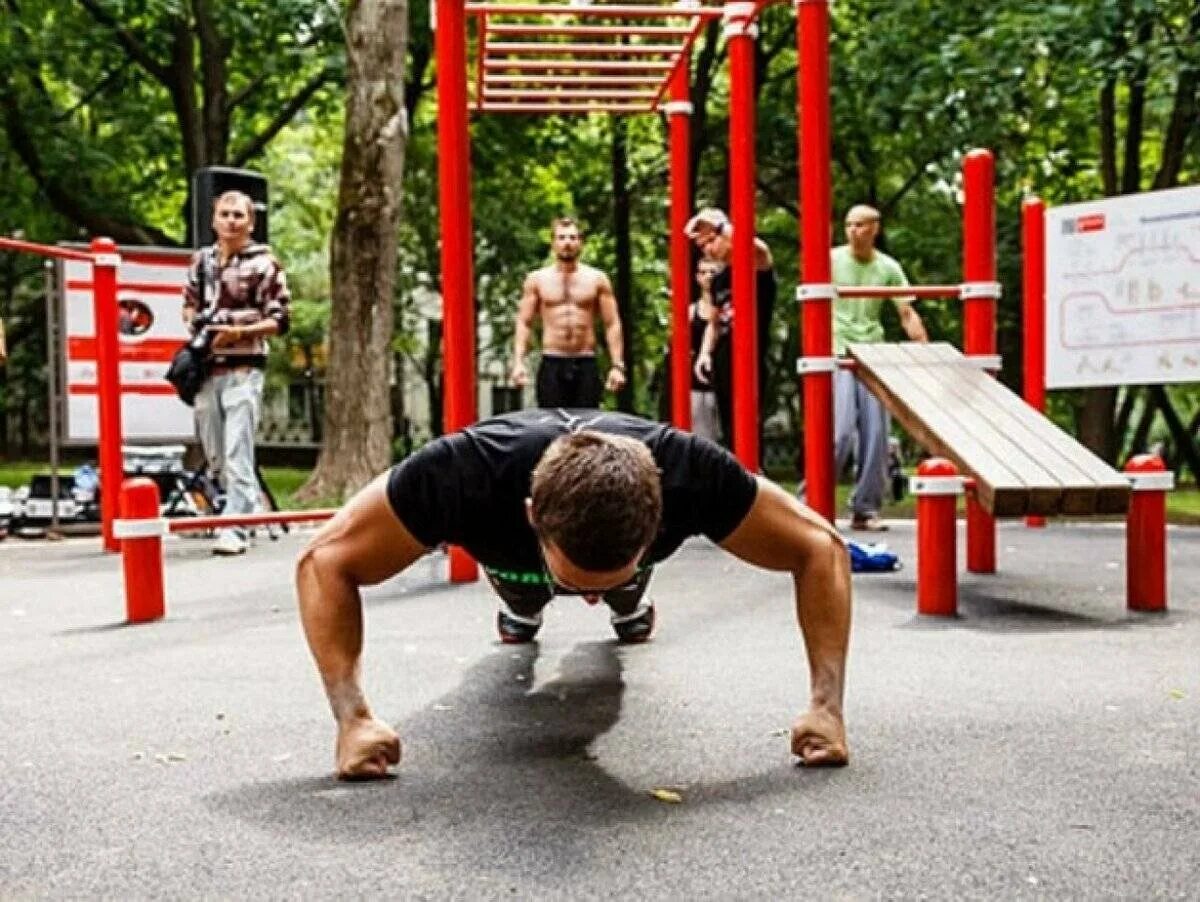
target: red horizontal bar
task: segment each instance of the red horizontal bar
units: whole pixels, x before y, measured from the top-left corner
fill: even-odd
[[[0,237],[0,250],[30,253],[48,257],[86,262],[92,262],[93,258],[90,253],[15,239]]]
[[[684,45],[669,45],[655,44],[595,43],[582,44],[561,42],[490,42],[487,46],[488,59],[498,55],[524,54],[541,55],[569,55],[573,56],[604,55],[609,54],[623,56],[671,56],[682,50]]]
[[[180,297],[182,305],[182,295],[183,283],[175,285],[169,285],[149,283],[134,283],[120,282],[117,287],[119,292],[124,291],[146,294],[162,294]],[[93,283],[89,280],[68,280],[65,287],[69,290],[92,291]],[[127,258],[123,258],[123,262],[131,262]]]
[[[473,16],[524,15],[547,16],[634,18],[720,18],[723,14],[722,6],[683,7],[628,4],[583,4],[579,5],[502,3],[467,3],[466,13]]]
[[[474,109],[478,112],[520,113],[580,114],[597,113],[649,113],[653,111],[648,104],[634,106],[613,104],[573,105],[555,104],[487,103]]]
[[[836,286],[839,297],[846,299],[870,299],[904,297],[927,298],[959,298],[961,293],[961,286],[937,285],[928,286]]]
[[[536,85],[577,86],[598,87],[620,85],[656,87],[659,83],[659,77],[654,75],[643,76],[565,75],[500,75],[490,74],[484,82],[484,87],[495,86]]]
[[[122,394],[161,396],[173,396],[177,393],[172,385],[164,381],[160,383],[122,383],[120,390]],[[72,395],[89,396],[98,396],[100,392],[97,384],[77,383],[68,385],[68,393]]]
[[[523,70],[541,72],[556,71],[560,70],[565,71],[628,72],[638,71],[659,72],[667,72],[673,68],[673,63],[665,61],[637,61],[537,60],[515,59],[484,59],[483,64],[484,69],[493,71],[512,70]]]
[[[686,37],[691,33],[688,27],[664,26],[592,25],[573,25],[526,23],[488,23],[487,29],[489,34],[499,34],[516,36],[545,35],[608,36],[635,36]]]
[[[183,338],[178,339],[149,339],[137,342],[122,341],[119,347],[119,359],[123,362],[156,362],[169,363],[175,353],[183,343]],[[88,362],[97,360],[97,343],[94,337],[69,337],[67,349],[67,358],[69,362]]]
[[[488,91],[485,87],[484,100],[526,100],[533,101],[563,99],[568,100],[618,100],[629,99],[651,101],[655,95],[653,91],[613,90],[588,91],[582,90],[541,91],[527,90],[515,90],[493,89]]]
[[[278,511],[253,514],[222,516],[168,518],[166,527],[170,533],[176,533],[214,529],[238,526],[251,526],[289,523],[323,521],[330,519],[337,513],[337,509],[315,509],[306,511]]]

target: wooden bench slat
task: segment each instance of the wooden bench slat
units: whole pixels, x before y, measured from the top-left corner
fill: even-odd
[[[978,500],[988,510],[1003,516],[1024,514],[1028,507],[1028,489],[1025,483],[1006,463],[975,436],[969,427],[961,423],[903,365],[907,359],[897,345],[851,345],[850,352],[861,364],[858,376],[923,446],[954,461],[963,473],[976,478]]]
[[[1030,453],[1045,453],[1044,460],[1060,477],[1065,484],[1085,489],[1093,496],[1094,503],[1064,504],[1063,513],[1123,513],[1127,510],[1130,490],[1128,480],[1120,473],[998,381],[972,365],[953,347],[944,343],[928,344],[929,354],[939,360],[957,363],[966,368],[961,378],[978,387],[998,412],[1010,422],[1021,424],[1020,428],[1031,437]],[[1032,441],[1040,443],[1040,449]]]
[[[1043,434],[1032,427],[1031,420],[1039,415],[1029,407],[1011,409],[1003,403],[1003,395],[1011,395],[1008,389],[987,373],[976,367],[951,348],[911,345],[908,350],[916,366],[924,367],[961,404],[974,411],[977,418],[1005,437],[1005,456],[1031,482],[1030,514],[1051,514],[1058,513],[1089,514],[1094,512],[1097,504],[1097,494],[1093,480],[1069,459],[1045,442]],[[938,353],[947,349],[954,357]]]
[[[1044,513],[1060,509],[1063,502],[1063,488],[1056,474],[1034,457],[1027,454],[1017,439],[986,413],[958,373],[945,366],[922,357],[923,344],[902,344],[897,346],[906,362],[901,363],[924,388],[926,395],[939,408],[943,408],[1020,479],[1028,494],[1024,513]]]
[[[1117,513],[1127,510],[1129,494],[1128,480],[947,343],[907,344],[853,344],[848,351],[859,363],[858,375],[926,449],[948,457],[976,480],[979,502],[994,515]]]
[[[978,375],[978,371],[967,373],[963,367],[953,367],[932,358],[926,351],[927,345],[910,343],[899,346],[907,360],[906,366],[921,380],[927,392],[948,409],[994,454],[998,456],[1026,485],[1029,495],[1025,513],[1036,514],[1052,513],[1062,508],[1066,501],[1067,486],[1061,476],[1043,463],[1039,455],[1029,453],[1019,434],[1015,434],[993,415],[993,408],[980,394],[980,386],[967,381],[962,377]],[[1089,503],[1095,500],[1089,492],[1083,500]]]

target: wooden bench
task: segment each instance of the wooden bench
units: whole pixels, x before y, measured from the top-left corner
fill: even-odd
[[[947,343],[851,344],[848,352],[857,363],[857,375],[926,450],[954,461],[962,474],[974,478],[978,502],[994,516],[1120,514],[1128,510],[1130,490],[1127,479]]]

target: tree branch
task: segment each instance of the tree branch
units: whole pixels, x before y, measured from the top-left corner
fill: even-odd
[[[171,73],[169,67],[155,59],[132,32],[122,26],[117,19],[94,0],[77,0],[80,4],[97,22],[113,31],[127,54],[160,82],[169,88],[171,84]]]
[[[1200,67],[1185,64],[1180,69],[1168,125],[1164,135],[1159,167],[1153,182],[1153,189],[1165,189],[1176,185],[1184,162],[1189,135],[1195,130],[1200,119],[1200,106],[1197,95],[1200,91]],[[1200,38],[1200,4],[1197,4],[1189,22],[1188,43],[1194,46]]]
[[[1141,189],[1141,150],[1144,131],[1144,118],[1146,87],[1149,74],[1149,66],[1145,53],[1129,77],[1129,93],[1122,173],[1122,194],[1132,194]],[[1151,41],[1153,34],[1153,18],[1145,17],[1138,25],[1136,35],[1136,45],[1144,51]]]
[[[799,222],[800,216],[800,212],[797,204],[776,190],[774,186],[761,178],[756,178],[756,183],[759,189],[771,202],[788,213]]]
[[[325,67],[314,75],[280,110],[267,127],[239,152],[232,156],[232,165],[240,167],[261,152],[265,147],[294,117],[307,103],[310,98],[331,79],[334,71],[331,67]]]
[[[56,212],[95,235],[106,235],[119,243],[175,246],[177,242],[161,231],[152,227],[129,223],[85,208],[77,202],[78,193],[70,190],[47,174],[39,153],[37,143],[23,125],[27,114],[11,89],[10,83],[0,84],[0,108],[4,113],[4,130],[14,151],[24,164],[30,175]]]

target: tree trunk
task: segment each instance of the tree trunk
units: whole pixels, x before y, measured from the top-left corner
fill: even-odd
[[[1151,385],[1149,389],[1163,415],[1177,447],[1177,459],[1186,462],[1196,480],[1200,480],[1200,451],[1190,433],[1184,426],[1170,399],[1165,387],[1161,385]]]
[[[343,498],[360,488],[391,463],[392,422],[389,391],[392,369],[393,309],[404,153],[408,135],[403,93],[407,32],[407,0],[350,0],[346,30],[348,72],[343,157],[336,218],[331,251],[332,308],[325,413],[325,443],[312,476],[297,495],[305,500]]]
[[[611,166],[616,270],[614,289],[620,318],[623,326],[623,350],[627,382],[618,395],[618,406],[621,411],[633,412],[634,380],[637,367],[633,349],[634,317],[632,298],[632,267],[630,234],[631,220],[631,207],[626,142],[626,125],[623,117],[615,115],[610,117],[611,129]]]
[[[1079,412],[1078,421],[1079,440],[1097,455],[1110,463],[1114,460],[1116,449],[1112,447],[1114,434],[1113,424],[1116,407],[1117,387],[1098,387],[1086,389],[1084,393],[1083,405]]]

